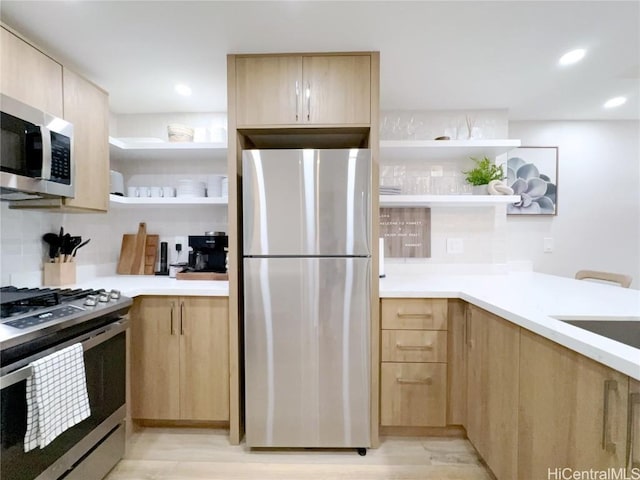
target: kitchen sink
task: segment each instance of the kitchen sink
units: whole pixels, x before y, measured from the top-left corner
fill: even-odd
[[[639,349],[640,349],[640,318],[633,317],[613,318],[568,317],[560,316],[554,316],[554,318],[594,333]]]

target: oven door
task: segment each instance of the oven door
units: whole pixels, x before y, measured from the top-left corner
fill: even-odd
[[[0,103],[2,107],[0,114],[0,155],[1,185],[4,189],[47,196],[55,196],[74,197],[74,168],[72,159],[73,127],[69,122],[40,111],[7,96],[0,94]]]
[[[1,425],[0,478],[10,480],[56,479],[60,477],[122,423],[125,416],[126,343],[125,338],[128,321],[122,320],[74,339],[41,353],[39,358],[83,339],[84,357],[91,416],[63,433],[43,449],[38,448],[25,454],[24,441],[27,426],[26,379],[31,375],[31,367],[26,366],[0,377],[1,397]]]

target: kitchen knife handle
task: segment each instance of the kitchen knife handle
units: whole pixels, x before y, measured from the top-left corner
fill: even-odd
[[[609,413],[609,402],[610,392],[618,392],[617,383],[615,380],[604,380],[604,399],[603,416],[602,439],[602,449],[610,453],[615,453],[616,447],[615,443],[611,441],[610,436]]]
[[[300,81],[296,80],[295,85],[296,98],[295,113],[295,119],[297,123],[299,120],[299,107],[300,87],[299,82]]]

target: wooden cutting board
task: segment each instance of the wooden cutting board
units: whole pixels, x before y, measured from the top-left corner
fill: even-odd
[[[122,240],[120,255],[117,268],[117,273],[126,275],[131,274],[140,274],[144,273],[144,261],[146,237],[146,224],[141,221],[137,234],[124,234]],[[140,238],[142,242],[138,250],[139,243],[138,238],[141,232],[143,234]]]
[[[144,222],[140,222],[138,232],[136,236],[135,249],[132,263],[131,268],[131,274],[144,275],[145,259],[146,235],[146,225]]]
[[[144,274],[147,275],[154,275],[158,252],[159,239],[159,235],[146,235],[145,251]]]

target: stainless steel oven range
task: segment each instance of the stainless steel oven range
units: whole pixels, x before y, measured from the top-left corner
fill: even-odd
[[[128,326],[127,313],[133,301],[114,290],[22,289],[3,286],[0,290],[1,313],[0,318],[0,430],[0,479],[9,480],[102,479],[124,455],[125,386],[126,378],[126,330]],[[47,446],[25,452],[24,441],[27,425],[26,383],[32,372],[30,363],[76,343],[82,344],[91,416],[60,434]]]

